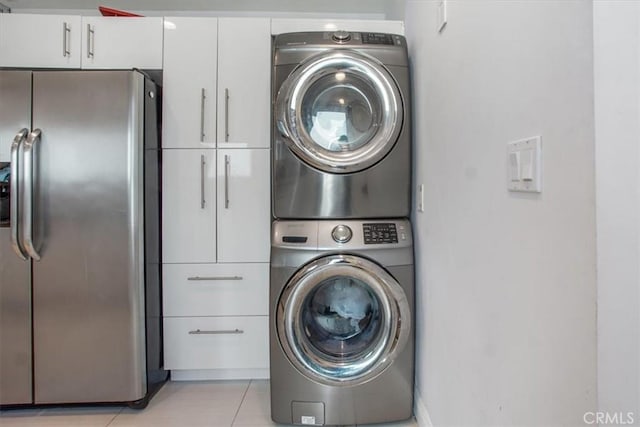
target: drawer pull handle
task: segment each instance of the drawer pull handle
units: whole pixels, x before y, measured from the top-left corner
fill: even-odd
[[[208,276],[203,277],[199,276],[191,276],[193,277],[188,277],[187,280],[192,281],[234,281],[243,280],[243,276],[214,276],[206,277]]]
[[[227,330],[203,330],[198,329],[189,331],[190,336],[191,335],[214,335],[235,334],[243,334],[244,332],[245,331],[239,329]]]

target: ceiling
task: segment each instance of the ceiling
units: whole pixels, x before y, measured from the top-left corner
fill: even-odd
[[[404,3],[397,0],[178,0],[58,0],[54,2],[50,0],[0,0],[0,2],[11,8],[13,12],[32,11],[97,10],[98,6],[102,5],[114,8],[135,11],[189,11],[212,12],[250,12],[248,11],[275,13],[286,12],[317,13],[323,14],[378,15],[382,17],[388,17],[392,11],[397,12],[398,4]]]

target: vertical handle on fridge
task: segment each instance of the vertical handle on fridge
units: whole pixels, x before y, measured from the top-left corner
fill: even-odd
[[[14,251],[21,259],[26,260],[27,254],[19,239],[20,208],[20,175],[21,171],[20,160],[20,148],[28,133],[28,129],[22,128],[16,135],[11,146],[11,161],[10,196],[10,224],[11,244]]]
[[[24,197],[23,203],[24,213],[22,216],[23,244],[29,256],[38,262],[41,258],[34,246],[33,241],[33,209],[34,183],[37,172],[35,169],[37,164],[37,152],[39,148],[39,143],[41,135],[41,129],[36,129],[30,133],[24,145],[24,162],[23,166],[24,174],[24,187],[23,191]]]

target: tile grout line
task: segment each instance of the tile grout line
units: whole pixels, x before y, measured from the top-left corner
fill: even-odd
[[[105,427],[109,427],[119,415],[123,412],[124,408],[125,407],[121,407],[120,409],[106,425]]]
[[[253,380],[251,378],[243,395],[240,403],[231,423],[231,426],[233,426],[237,417],[239,413],[245,398],[251,385]]]

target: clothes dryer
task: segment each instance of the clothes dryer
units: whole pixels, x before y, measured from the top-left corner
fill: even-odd
[[[408,57],[405,38],[399,35],[337,31],[333,32],[289,33],[276,36],[274,42],[273,72],[272,183],[273,217],[282,219],[363,218],[409,217],[411,205],[410,191],[411,175],[411,135]]]
[[[313,425],[351,425],[398,421],[411,418],[413,402],[414,350],[413,314],[414,292],[413,249],[409,222],[405,220],[380,220],[360,221],[309,220],[305,221],[275,221],[273,225],[270,285],[270,349],[271,417],[277,423]]]

